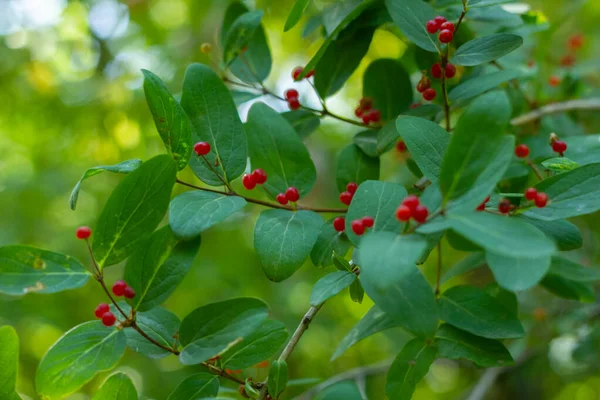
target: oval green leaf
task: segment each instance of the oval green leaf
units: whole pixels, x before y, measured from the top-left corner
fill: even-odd
[[[391,366],[387,376],[386,393],[390,400],[410,400],[415,390],[417,383],[423,379],[427,373],[437,354],[437,349],[435,345],[429,344],[424,340],[420,338],[415,338],[406,344],[397,356]]]
[[[467,100],[486,92],[497,88],[502,84],[508,81],[521,77],[522,73],[518,70],[505,69],[505,70],[479,76],[461,83],[455,87],[450,91],[448,96],[451,101]]]
[[[129,377],[123,373],[116,373],[108,378],[97,393],[93,396],[92,400],[138,400],[138,395],[135,386]]]
[[[260,26],[264,12],[260,10],[248,12],[241,15],[236,19],[228,30],[224,45],[223,56],[223,60],[226,65],[229,65],[237,57],[244,52],[244,48],[248,46],[252,38]]]
[[[287,363],[283,360],[277,360],[272,363],[269,371],[268,382],[268,389],[269,393],[272,397],[277,398],[285,389],[287,385],[288,381],[288,370]]]
[[[19,339],[17,334],[13,327],[9,326],[2,326],[0,329],[0,398],[12,400],[13,399],[20,399],[16,393],[17,376],[19,364]]]
[[[337,158],[336,167],[336,184],[339,192],[346,191],[347,184],[353,182],[359,185],[363,182],[369,180],[378,180],[380,173],[380,162],[379,158],[374,158],[367,156],[356,144],[350,144],[343,149]]]
[[[505,289],[513,291],[521,291],[529,289],[539,283],[549,270],[551,258],[551,254],[528,256],[522,255],[516,256],[512,256],[504,254],[497,254],[491,251],[486,251],[486,260],[498,284]]]
[[[517,35],[505,33],[498,33],[474,39],[464,44],[458,48],[451,60],[452,64],[466,66],[475,66],[493,61],[506,55],[520,47],[523,43],[523,38]]]
[[[435,53],[438,52],[436,35],[429,34],[425,28],[427,21],[434,19],[437,14],[433,8],[427,3],[420,0],[385,0],[388,11],[394,22],[408,39],[424,50]]]
[[[368,66],[363,76],[363,97],[369,97],[373,99],[373,108],[378,109],[381,113],[381,117],[382,121],[389,121],[394,119],[404,111],[408,110],[413,101],[413,93],[412,84],[408,73],[399,61],[392,59],[385,59],[381,58],[374,61]],[[395,82],[391,86],[390,82]]]
[[[356,274],[345,271],[336,271],[323,277],[317,281],[313,288],[310,299],[311,306],[318,306],[322,304],[330,298],[336,295],[349,286],[356,280]]]
[[[212,398],[217,396],[219,391],[220,386],[219,381],[217,376],[206,373],[200,373],[191,376],[184,380],[169,396],[167,400],[195,400]]]
[[[286,32],[293,28],[300,20],[310,1],[311,0],[296,0],[285,23],[284,32]]]
[[[320,125],[320,119],[318,115],[312,112],[305,110],[295,110],[281,113],[281,116],[285,118],[288,122],[295,130],[299,137],[304,139],[314,132]]]
[[[316,267],[326,267],[332,265],[332,257],[334,252],[340,256],[345,256],[351,245],[345,233],[341,232],[337,232],[333,226],[333,219],[331,219],[321,227],[320,233],[314,245],[310,254],[311,260]]]

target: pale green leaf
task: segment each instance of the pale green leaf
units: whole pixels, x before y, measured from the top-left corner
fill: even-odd
[[[502,57],[520,47],[523,43],[523,38],[517,35],[505,33],[498,33],[474,39],[464,44],[457,49],[450,61],[455,65],[472,66],[488,63]]]
[[[428,343],[423,339],[419,338],[415,338],[406,344],[397,356],[391,366],[387,376],[386,393],[390,400],[410,400],[415,390],[417,383],[423,379],[427,373],[437,354],[437,349],[435,345]]]
[[[220,386],[218,376],[207,373],[198,373],[187,378],[170,394],[167,400],[202,400],[216,397],[218,394]]]
[[[318,306],[322,304],[330,298],[336,295],[349,286],[356,280],[356,274],[345,271],[335,271],[321,278],[314,286],[311,294],[310,301],[311,306]]]
[[[287,340],[289,335],[285,326],[281,321],[266,320],[252,333],[222,354],[221,361],[223,365],[232,370],[248,368],[268,359],[280,349]]]
[[[287,385],[288,379],[288,370],[287,363],[283,360],[277,360],[272,363],[269,371],[268,382],[268,390],[271,397],[277,398],[285,389]]]
[[[17,376],[19,364],[19,339],[17,334],[12,326],[2,326],[0,329],[0,398],[11,400],[14,398],[19,399],[18,395],[16,395],[16,390]]]
[[[99,390],[91,400],[138,400],[138,395],[135,386],[129,377],[123,373],[116,373],[108,378],[103,384]]]

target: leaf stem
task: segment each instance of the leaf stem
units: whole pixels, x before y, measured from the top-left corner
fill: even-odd
[[[544,179],[541,173],[531,160],[532,159],[527,158],[526,161],[526,162],[531,168],[540,181],[541,181]]]
[[[219,171],[216,171],[209,160],[203,155],[201,157],[205,162],[208,167],[224,185],[227,189],[231,191],[231,187],[230,186],[218,172]]]

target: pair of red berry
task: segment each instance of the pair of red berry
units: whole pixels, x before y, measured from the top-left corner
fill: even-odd
[[[362,121],[365,125],[369,125],[371,123],[379,123],[381,120],[381,113],[378,109],[373,109],[373,103],[371,98],[366,97],[361,99],[360,99],[358,107],[355,110],[355,116],[362,119]]]
[[[426,29],[430,34],[434,34],[440,31],[438,38],[440,42],[445,43],[450,43],[453,39],[455,28],[454,24],[452,22],[448,22],[447,19],[442,16],[438,16],[431,20],[426,23]]]
[[[303,71],[304,71],[304,67],[298,66],[292,70],[292,77],[296,82],[298,79],[298,78]],[[307,79],[312,77],[313,75],[314,77],[314,69],[313,69],[306,74],[305,78]]]
[[[204,156],[208,154],[211,150],[211,145],[207,142],[197,142],[194,146],[194,152],[199,156]]]
[[[253,171],[252,173],[243,175],[242,180],[243,186],[248,190],[253,190],[257,184],[260,185],[264,184],[267,180],[267,176],[266,172],[262,169],[258,168]]]
[[[293,187],[289,187],[285,192],[286,193],[281,193],[276,196],[276,201],[283,205],[287,205],[289,201],[290,202],[297,202],[300,198],[300,194],[297,188]]]
[[[96,308],[94,313],[97,318],[100,319],[105,326],[109,327],[114,325],[116,321],[115,315],[110,311],[110,307],[105,303],[100,303]]]
[[[409,195],[402,201],[401,205],[397,208],[396,213],[396,217],[399,221],[404,222],[408,222],[412,218],[419,223],[423,223],[426,221],[429,214],[428,208],[425,206],[420,204],[420,201],[418,197],[413,195]]]
[[[443,74],[442,67],[440,63],[437,63],[432,66],[431,71],[433,77],[437,79],[441,79]],[[444,70],[445,74],[445,77],[449,79],[453,78],[456,74],[456,68],[453,64],[449,63],[447,63]]]
[[[299,93],[297,90],[293,89],[288,89],[284,94],[285,98],[288,103],[288,105],[291,110],[295,110],[300,109],[301,105],[299,101]]]
[[[429,78],[424,74],[419,82],[416,87],[417,91],[422,94],[423,99],[427,100],[425,101],[430,101],[434,100],[437,94],[436,90],[433,88],[431,88],[431,82]]]
[[[355,182],[349,182],[346,187],[346,191],[342,192],[339,197],[340,201],[344,204],[349,206],[351,202],[355,193],[356,193],[358,186]]]
[[[556,87],[560,85],[561,81],[560,77],[553,75],[548,79],[548,84],[553,87]]]
[[[549,200],[549,198],[547,194],[543,192],[539,192],[534,188],[528,188],[525,192],[525,198],[528,200],[533,201],[537,208],[544,208],[547,204]]]
[[[125,297],[129,299],[133,299],[136,295],[136,293],[134,289],[128,285],[125,281],[121,280],[117,280],[114,284],[112,288],[112,292],[118,297],[124,296]]]
[[[360,236],[364,234],[366,229],[368,228],[372,228],[374,225],[374,221],[373,217],[367,216],[363,217],[363,218],[355,220],[352,221],[351,226],[352,231],[358,236]]]

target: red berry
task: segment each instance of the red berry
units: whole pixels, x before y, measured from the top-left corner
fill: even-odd
[[[431,73],[434,78],[438,79],[442,78],[442,68],[440,64],[438,63],[437,63],[433,65],[431,69]]]
[[[361,118],[363,115],[365,110],[360,107],[357,107],[355,110],[355,115],[357,118]]]
[[[123,296],[127,287],[127,283],[122,280],[119,280],[115,282],[112,288],[113,293],[117,296]]]
[[[583,46],[584,42],[584,38],[582,34],[577,34],[570,37],[567,42],[567,47],[571,50],[577,50],[581,48]]]
[[[313,68],[312,70],[307,73],[306,78],[310,78],[314,76],[315,72]]]
[[[256,186],[256,182],[251,174],[244,174],[242,180],[243,186],[248,190],[253,190]]]
[[[440,25],[440,30],[448,30],[452,32],[453,34],[455,31],[455,27],[453,23],[451,22],[445,22]]]
[[[370,117],[370,121],[376,123],[380,122],[381,120],[381,113],[380,111],[376,109],[373,109],[369,111]]]
[[[299,97],[299,94],[297,90],[293,89],[287,89],[285,93],[285,97],[287,100],[296,99]]]
[[[396,150],[399,152],[405,152],[407,149],[407,147],[404,141],[398,141],[396,145]]]
[[[209,143],[205,142],[199,142],[194,145],[194,149],[195,153],[199,156],[207,155],[210,151],[211,150],[211,146]]]
[[[434,18],[434,20],[440,27],[443,23],[447,22],[447,19],[445,17],[441,16],[438,16]]]
[[[79,239],[86,239],[90,237],[92,232],[91,228],[90,228],[86,226],[82,226],[76,229],[76,237]]]
[[[409,221],[412,216],[412,210],[407,206],[403,204],[403,205],[399,206],[396,211],[396,218],[401,221],[405,222]]]
[[[570,54],[567,54],[561,58],[559,64],[563,67],[571,67],[576,63],[576,59],[574,55]]]
[[[358,186],[355,182],[349,182],[346,187],[347,191],[351,193],[351,194],[355,194],[357,190]]]
[[[416,87],[416,88],[419,93],[423,93],[423,92],[431,87],[431,82],[429,78],[427,76],[423,75]]]
[[[362,218],[363,225],[367,228],[370,228],[374,226],[374,222],[375,222],[373,218],[369,216],[366,216]]]
[[[353,197],[353,194],[347,191],[345,191],[340,194],[339,198],[342,203],[346,205],[350,205],[351,202]]]
[[[297,202],[300,198],[300,194],[297,188],[293,187],[290,187],[286,190],[285,195],[286,199],[292,202]]]
[[[429,212],[426,206],[422,205],[418,205],[414,210],[413,213],[413,217],[416,221],[420,223],[424,223],[427,219]]]
[[[409,195],[402,200],[402,205],[404,205],[408,207],[411,211],[415,210],[416,208],[420,203],[419,199],[417,196],[413,195]]]
[[[300,75],[303,71],[303,67],[298,66],[294,68],[292,72],[292,76],[294,80],[297,80]]]
[[[547,204],[549,199],[547,194],[542,192],[541,193],[537,193],[537,195],[535,199],[535,205],[539,208],[544,208]]]
[[[286,205],[288,202],[288,200],[285,195],[281,193],[276,196],[276,201],[281,204],[284,205]]]
[[[114,325],[116,321],[116,318],[112,312],[107,312],[103,314],[101,318],[102,319],[102,323],[106,326],[109,327]]]
[[[549,84],[554,87],[559,86],[561,82],[560,78],[557,76],[551,76],[549,79]]]
[[[450,79],[454,77],[456,74],[456,68],[453,64],[449,63],[447,63],[445,69],[445,74],[446,78]]]
[[[528,200],[535,200],[538,194],[536,189],[534,188],[528,188],[525,192],[525,198]]]
[[[136,295],[136,293],[134,289],[132,287],[128,286],[125,289],[124,296],[129,299],[133,299]]]
[[[373,102],[372,98],[368,97],[363,97],[365,98],[361,98],[359,102],[359,107],[364,111],[370,110],[372,108]]]
[[[102,318],[102,316],[106,313],[110,311],[110,310],[109,306],[105,303],[102,303],[98,305],[94,313],[97,318]]]
[[[362,220],[360,219],[358,220],[356,220],[352,221],[351,226],[352,230],[355,234],[359,236],[363,234],[365,230],[365,227]]]
[[[444,43],[448,43],[452,41],[453,39],[453,32],[449,30],[442,30],[439,35],[438,37],[440,42]]]
[[[500,213],[505,214],[509,213],[512,207],[510,202],[508,199],[504,199],[500,201],[498,205],[498,209]]]
[[[251,175],[253,180],[257,184],[264,184],[267,180],[267,176],[266,172],[262,169],[258,168],[253,171]]]
[[[288,105],[291,111],[292,110],[297,110],[302,106],[297,98],[293,98],[289,100],[288,101]]]
[[[567,149],[567,145],[566,142],[559,140],[557,140],[552,143],[552,147],[553,151],[558,153],[562,155]]]
[[[371,111],[368,111],[363,114],[361,119],[362,119],[363,124],[368,125],[369,125],[371,121],[370,112]]]
[[[439,26],[437,22],[433,20],[431,20],[426,23],[426,29],[430,34],[434,34],[439,30]]]
[[[338,232],[343,232],[345,229],[345,221],[344,217],[338,217],[334,219],[333,224],[334,229]]]
[[[430,88],[426,90],[425,90],[422,95],[425,100],[430,101],[434,100],[437,94],[435,89],[434,88]]]
[[[530,151],[529,150],[528,146],[524,144],[521,144],[516,146],[514,151],[516,156],[519,158],[526,158],[529,154]]]
[[[476,209],[478,211],[484,211],[486,207],[486,202],[482,202]]]

